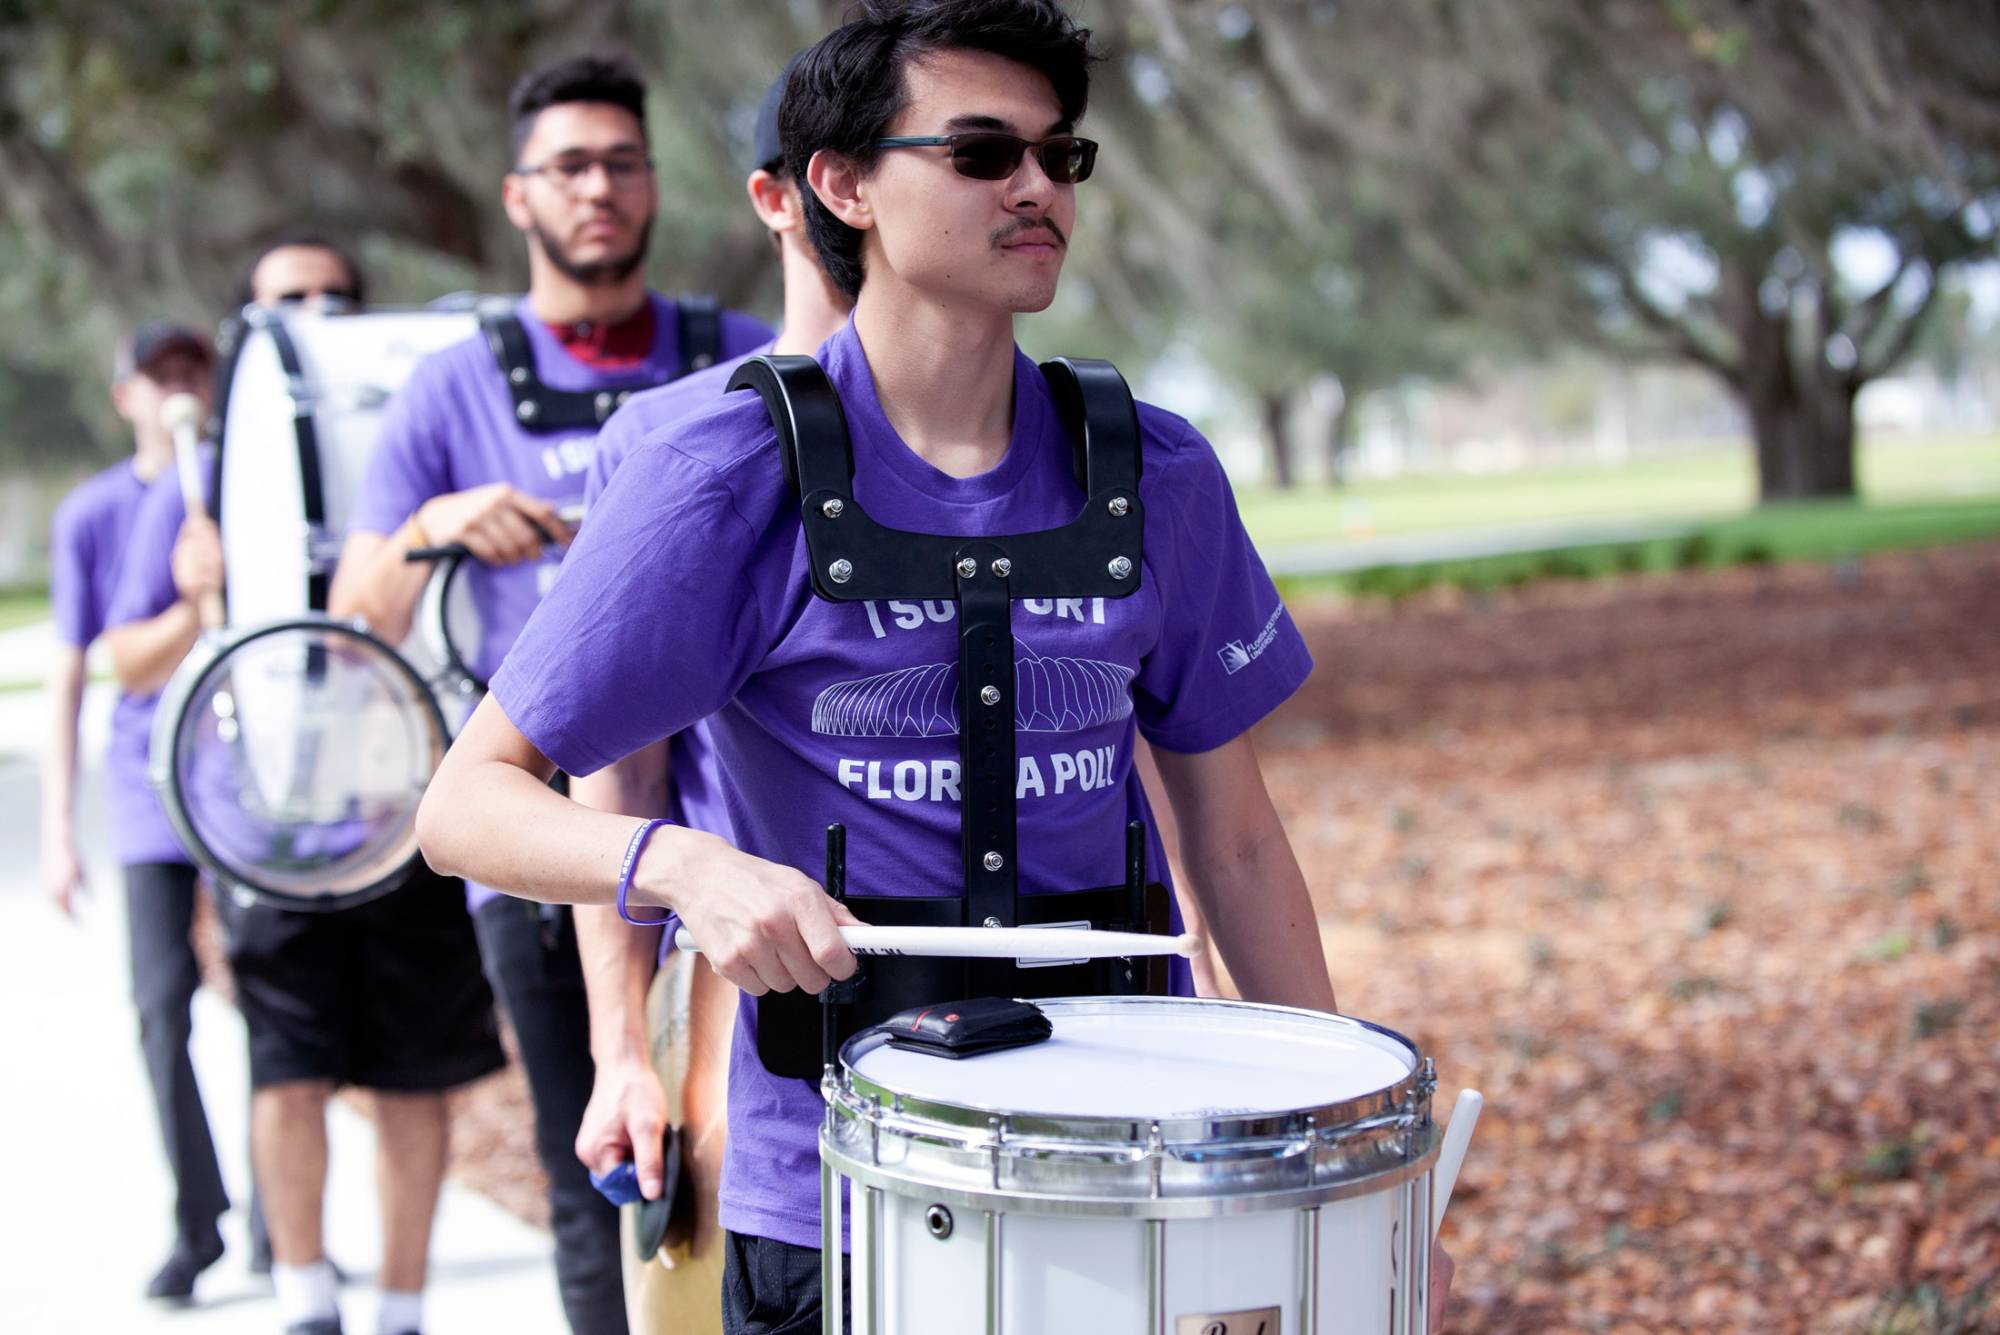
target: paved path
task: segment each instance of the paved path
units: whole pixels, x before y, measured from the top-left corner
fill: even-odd
[[[1699,527],[1696,522],[1608,520],[1544,522],[1426,532],[1353,540],[1332,540],[1275,547],[1263,553],[1266,565],[1273,575],[1298,576],[1346,572],[1371,568],[1479,558],[1593,545],[1631,543],[1684,536]]]
[[[7,1196],[0,1214],[0,1330],[31,1335],[101,1335],[159,1331],[182,1335],[275,1335],[280,1328],[267,1283],[248,1275],[242,1210],[223,1221],[230,1254],[201,1280],[196,1308],[175,1312],[152,1310],[138,1295],[170,1243],[169,1193],[128,1000],[118,869],[97,858],[90,869],[94,894],[80,924],[67,923],[46,906],[36,883],[37,755],[45,716],[39,692],[0,693],[0,1030],[6,1090],[0,1109],[0,1180]],[[546,1237],[469,1191],[448,1183],[438,1221],[426,1324],[430,1335],[458,1332],[563,1333]],[[374,1296],[367,1283],[379,1258],[370,1124],[338,1103],[333,1113],[328,1223],[329,1249],[355,1276],[342,1298],[349,1330],[359,1335],[374,1331]],[[242,1024],[231,1007],[205,990],[195,1004],[195,1061],[233,1198],[247,1198],[247,1087]],[[47,639],[29,628],[0,641],[0,677],[41,675],[32,653]],[[110,693],[92,687],[83,731],[86,755],[101,755]],[[82,835],[86,850],[104,847],[94,774],[87,776]]]

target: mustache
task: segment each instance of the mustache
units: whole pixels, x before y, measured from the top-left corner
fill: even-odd
[[[1051,233],[1059,247],[1067,248],[1067,238],[1051,218],[1042,217],[1034,219],[1023,218],[996,230],[990,235],[990,243],[996,247],[1003,245],[1021,235],[1044,229]]]

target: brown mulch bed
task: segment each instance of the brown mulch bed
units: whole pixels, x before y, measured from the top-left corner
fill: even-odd
[[[2000,893],[2000,545],[1871,558],[1860,566],[1743,570],[1534,588],[1502,597],[1302,609],[1319,667],[1310,685],[1260,733],[1267,773],[1319,904],[1343,1009],[1409,1032],[1439,1062],[1441,1113],[1462,1086],[1478,1086],[1489,1100],[1446,1230],[1460,1267],[1452,1329],[1483,1332],[1720,1330],[1941,1331],[2000,1330]]]
[[[1453,1204],[1446,1241],[1460,1261],[1451,1328],[1459,1332],[1728,1330],[1930,1332],[2000,1330],[2000,746],[2000,544],[1813,566],[1633,577],[1475,598],[1443,592],[1413,604],[1308,604],[1299,614],[1320,666],[1306,689],[1259,732],[1267,773],[1322,912],[1343,1009],[1409,1033],[1438,1061],[1440,1114],[1464,1085],[1482,1089],[1488,1106]],[[455,1172],[531,1219],[542,1210],[525,1094],[514,1071],[471,1090],[455,1129]]]

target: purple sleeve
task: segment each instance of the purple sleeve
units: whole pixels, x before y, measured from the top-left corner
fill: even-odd
[[[172,576],[172,554],[186,512],[176,473],[170,468],[152,483],[136,507],[105,619],[107,628],[150,619],[169,609],[181,597]]]
[[[774,568],[759,552],[776,550],[740,516],[729,488],[711,469],[668,446],[650,442],[625,460],[598,501],[562,564],[560,573],[492,680],[491,691],[522,734],[566,773],[583,776],[710,715],[732,698],[769,643],[756,569]]]
[[[1296,691],[1311,671],[1312,658],[1243,528],[1226,476],[1208,443],[1182,422],[1183,438],[1154,472],[1150,456],[1146,484],[1145,575],[1158,581],[1162,626],[1158,642],[1143,663],[1134,687],[1137,720],[1149,743],[1189,754],[1213,749],[1239,737]]]
[[[448,446],[438,427],[451,420],[442,363],[435,356],[421,364],[389,406],[348,521],[348,532],[393,533],[427,500],[453,491]]]
[[[602,495],[611,477],[632,447],[636,445],[641,432],[639,415],[625,407],[613,413],[598,435],[586,474],[583,502],[586,513],[593,509]]]
[[[98,588],[92,577],[94,536],[82,520],[80,498],[73,494],[56,510],[51,535],[50,595],[55,625],[63,642],[77,649],[86,648],[104,626],[104,608],[97,605]]]
[[[760,320],[732,309],[724,309],[721,318],[721,360],[739,357],[762,348],[774,339],[775,331]]]

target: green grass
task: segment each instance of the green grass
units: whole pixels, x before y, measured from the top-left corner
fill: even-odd
[[[1696,526],[1688,536],[1402,566],[1379,566],[1355,571],[1279,580],[1285,594],[1332,592],[1355,596],[1402,597],[1444,584],[1478,592],[1517,586],[1544,579],[1589,579],[1613,574],[1787,561],[1833,560],[1878,552],[2000,537],[2000,495],[1984,500],[1953,503],[1873,504],[1852,501],[1808,502],[1771,506]]]
[[[1359,483],[1343,489],[1245,490],[1238,499],[1252,538],[1266,551],[1302,543],[1390,536],[1417,532],[1570,520],[1709,521],[1743,513],[1755,504],[1755,474],[1748,443],[1615,465],[1555,467],[1493,476],[1438,474]],[[1861,492],[1870,504],[2000,497],[2000,437],[1942,437],[1869,441],[1861,447],[1858,463]]]
[[[48,619],[50,612],[48,592],[46,586],[25,586],[0,589],[0,631]]]

